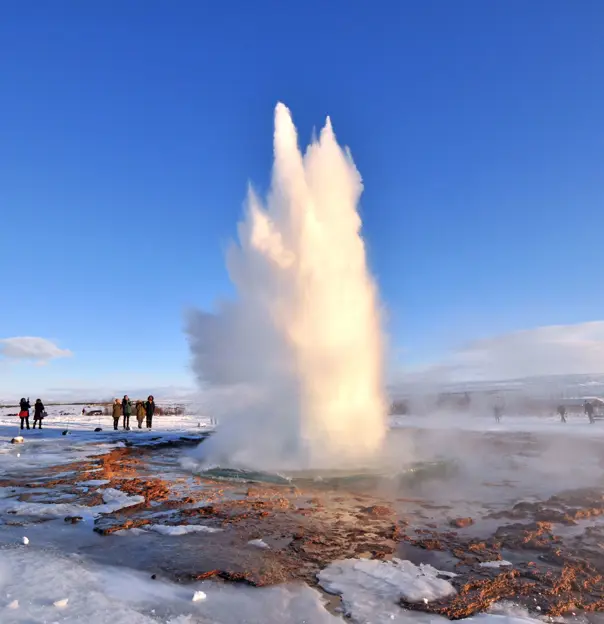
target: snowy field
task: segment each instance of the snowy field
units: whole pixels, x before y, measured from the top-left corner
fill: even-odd
[[[50,501],[36,498],[36,490],[32,490],[33,502],[18,502],[6,477],[27,470],[43,470],[107,453],[112,449],[199,436],[212,430],[210,421],[194,415],[154,417],[154,430],[112,431],[112,417],[81,416],[81,406],[50,406],[42,430],[19,432],[15,408],[0,408],[0,478],[4,479],[0,494],[0,623],[87,623],[256,624],[316,624],[347,621],[362,624],[445,622],[442,617],[402,609],[397,603],[402,598],[411,602],[428,602],[456,593],[450,582],[453,573],[441,573],[430,565],[418,565],[395,557],[389,560],[348,559],[334,562],[320,571],[316,588],[299,582],[259,588],[213,581],[178,583],[158,575],[155,579],[132,563],[115,558],[114,565],[87,557],[87,548],[105,539],[119,545],[120,534],[101,537],[91,531],[91,522],[103,514],[138,504],[141,499],[110,488],[106,480],[89,478],[78,485],[101,496],[98,504],[85,508],[71,503],[67,494]],[[453,414],[442,414],[432,418],[396,417],[391,421],[400,439],[414,439],[413,447],[405,450],[420,455],[421,441],[428,440],[430,453],[447,453],[473,459],[479,471],[482,462],[487,462],[465,437],[468,432],[483,435],[524,436],[546,441],[555,458],[560,458],[560,447],[572,453],[573,467],[580,472],[578,457],[585,441],[604,439],[604,421],[591,426],[582,418],[570,416],[568,424],[561,424],[555,417],[508,416],[500,424],[487,417],[463,417]],[[156,524],[126,531],[133,538],[138,533],[144,540],[153,532],[158,540],[215,540],[219,530],[201,526],[166,526],[159,519]],[[468,619],[481,623],[508,624],[536,621],[513,603],[498,603],[487,612]],[[63,516],[82,516],[82,522],[75,527],[61,525]],[[272,548],[259,537],[249,541],[248,546],[263,551]],[[12,437],[24,433],[24,444],[11,444]],[[519,461],[506,453],[501,464]],[[47,517],[57,518],[57,523],[37,523]],[[585,475],[594,469],[588,460]]]
[[[47,406],[47,417],[43,422],[43,429],[20,430],[20,420],[17,415],[18,407],[0,407],[0,477],[5,469],[14,467],[14,462],[18,459],[19,465],[25,467],[36,467],[70,462],[103,453],[119,444],[123,444],[125,434],[137,443],[147,443],[160,435],[163,440],[176,439],[185,434],[195,435],[211,429],[210,419],[193,415],[173,416],[154,416],[154,430],[138,429],[136,419],[133,415],[130,421],[131,431],[124,432],[121,417],[119,431],[113,431],[113,420],[111,416],[90,416],[81,414],[82,406],[70,405]],[[24,436],[27,440],[27,445],[23,447],[5,444],[16,436]],[[30,426],[33,427],[33,408],[30,417]],[[94,432],[95,428],[103,428],[101,433]],[[63,435],[63,431],[69,431],[69,435]]]

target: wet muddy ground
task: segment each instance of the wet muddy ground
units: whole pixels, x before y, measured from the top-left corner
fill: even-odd
[[[199,440],[184,439],[165,445],[122,447],[84,461],[5,475],[0,483],[9,501],[79,505],[90,508],[103,504],[102,489],[112,488],[132,496],[143,496],[140,503],[93,518],[70,513],[62,517],[1,513],[0,534],[13,536],[24,529],[54,547],[67,548],[103,563],[125,565],[184,582],[210,578],[259,586],[297,580],[316,585],[316,573],[334,560],[359,557],[387,560],[396,556],[457,574],[452,581],[458,592],[454,597],[431,603],[404,603],[400,606],[460,619],[487,609],[494,602],[510,599],[527,607],[532,614],[556,616],[598,612],[604,608],[604,483],[602,469],[604,451],[595,440],[558,441],[524,433],[459,434],[458,440],[426,443],[425,432],[406,431],[406,453],[411,439],[417,463],[392,475],[363,475],[317,479],[306,475],[281,484],[187,473],[179,464],[184,451]],[[171,537],[144,529],[156,525],[206,528],[197,532]]]

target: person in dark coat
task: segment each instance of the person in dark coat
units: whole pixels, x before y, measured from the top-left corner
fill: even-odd
[[[20,401],[20,411],[19,415],[21,422],[20,430],[24,430],[24,424],[26,424],[28,430],[30,429],[29,416],[29,411],[31,407],[29,399],[22,398]]]
[[[37,399],[34,406],[34,419],[33,428],[36,429],[36,424],[37,422],[41,430],[42,421],[44,417],[45,413],[45,408],[41,400],[42,399]]]
[[[122,408],[121,401],[117,398],[116,398],[112,407],[112,411],[113,421],[114,430],[118,431],[119,420],[122,413]]]
[[[124,429],[129,430],[130,428],[129,422],[130,420],[130,416],[132,412],[132,406],[131,401],[127,395],[125,395],[122,402],[123,424]]]
[[[566,415],[566,407],[562,404],[558,406],[557,410],[560,417],[562,423],[566,423],[567,422]]]
[[[591,424],[595,423],[594,412],[594,407],[592,403],[588,401],[585,401],[584,408],[585,413],[587,416]]]
[[[145,403],[146,421],[146,426],[148,429],[152,429],[152,424],[153,416],[155,412],[155,407],[154,398],[151,394]]]

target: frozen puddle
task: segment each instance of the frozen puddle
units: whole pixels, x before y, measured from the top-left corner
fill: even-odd
[[[98,487],[106,485],[110,483],[110,481],[105,479],[99,479],[95,480],[91,480],[79,482],[76,484],[80,486],[91,487]]]
[[[60,503],[15,502],[0,496],[0,512],[19,515],[43,517],[80,516],[84,518],[93,518],[101,514],[108,514],[130,506],[141,504],[145,501],[144,496],[130,496],[119,490],[108,488],[103,490],[99,490],[102,495],[104,504],[90,507],[76,504]]]
[[[218,533],[223,530],[201,524],[179,524],[175,525],[167,524],[147,524],[142,528],[136,528],[117,531],[115,535],[140,535],[149,531],[163,535],[173,536],[184,535],[191,533]]]
[[[124,568],[92,564],[80,555],[65,555],[55,551],[18,547],[0,548],[0,623],[5,624],[42,624],[47,623],[76,624],[83,621],[91,624],[225,624],[342,624],[344,620],[326,610],[324,598],[317,590],[301,584],[256,588],[205,581],[188,585],[177,584]],[[438,571],[428,566],[415,566],[407,561],[382,562],[356,559],[336,562],[319,574],[321,585],[330,591],[341,595],[351,622],[358,624],[415,623],[424,624],[449,622],[442,617],[406,611],[396,605],[397,598],[403,595],[419,599],[451,595],[452,587],[446,580],[437,578]],[[538,622],[521,611],[501,607],[494,613],[482,614],[468,620],[480,624],[534,624]]]
[[[288,585],[259,589],[208,582],[185,585],[168,582],[126,569],[92,565],[80,557],[20,548],[0,549],[0,623],[7,624],[79,623],[96,624],[262,624],[330,624],[343,621],[324,609],[323,597],[318,591],[303,585]]]
[[[487,568],[491,568],[495,569],[503,567],[514,566],[511,562],[504,560],[493,561],[483,562],[479,564],[480,567]]]

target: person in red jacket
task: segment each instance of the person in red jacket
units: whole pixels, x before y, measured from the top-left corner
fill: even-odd
[[[30,429],[29,418],[29,411],[31,407],[29,399],[22,398],[20,401],[20,411],[19,415],[21,422],[20,430],[24,430],[24,424],[26,424],[28,430]]]

